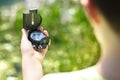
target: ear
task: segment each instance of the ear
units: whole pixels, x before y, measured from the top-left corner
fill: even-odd
[[[88,17],[91,18],[89,19],[96,23],[99,23],[99,16],[97,7],[95,5],[92,0],[82,0],[80,1],[83,6],[84,6],[88,13]]]

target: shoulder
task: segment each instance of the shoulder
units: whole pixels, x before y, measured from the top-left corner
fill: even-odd
[[[94,67],[91,67],[89,68],[77,71],[70,72],[58,73],[48,74],[44,76],[43,77],[41,80],[94,80],[92,79],[99,80],[103,80],[100,76],[100,74],[99,76]],[[100,79],[97,79],[98,78]]]
[[[64,72],[62,73],[58,73],[48,74],[44,76],[43,77],[41,80],[76,80],[74,79],[78,80],[76,79],[77,77],[77,75],[73,74],[75,72]]]

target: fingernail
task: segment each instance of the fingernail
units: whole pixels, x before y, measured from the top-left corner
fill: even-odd
[[[44,30],[44,32],[47,32],[47,30]]]

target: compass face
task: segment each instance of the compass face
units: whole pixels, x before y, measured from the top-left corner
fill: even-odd
[[[44,34],[40,32],[35,31],[31,33],[30,38],[35,41],[39,41],[46,36]]]

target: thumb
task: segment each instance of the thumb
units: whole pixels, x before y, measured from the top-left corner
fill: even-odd
[[[27,39],[28,37],[28,31],[27,31],[24,29],[22,29],[22,39]]]

